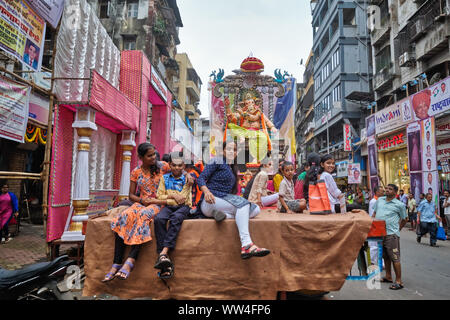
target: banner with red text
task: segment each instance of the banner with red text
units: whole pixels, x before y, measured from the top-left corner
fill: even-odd
[[[41,66],[45,39],[46,23],[24,0],[0,0],[0,49],[12,55],[35,70],[40,72]]]
[[[6,78],[0,77],[0,137],[11,140],[23,143],[29,114],[29,105],[30,87],[19,84]]]
[[[351,142],[352,139],[351,134],[351,129],[349,124],[345,124],[343,125],[344,141],[344,151],[352,151]]]

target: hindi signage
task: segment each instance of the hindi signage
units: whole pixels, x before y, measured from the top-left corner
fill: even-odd
[[[431,117],[444,112],[450,109],[450,76],[434,85],[430,86],[430,87],[415,94],[410,97],[411,104],[414,116],[416,120],[423,120],[429,117]]]

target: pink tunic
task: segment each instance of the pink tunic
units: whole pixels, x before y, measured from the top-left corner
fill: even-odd
[[[4,194],[0,194],[0,229],[4,229],[3,228],[9,220],[10,219],[13,212],[13,211],[10,194],[6,193]]]

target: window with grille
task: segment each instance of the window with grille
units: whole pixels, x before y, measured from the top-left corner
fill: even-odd
[[[137,18],[138,16],[138,6],[139,6],[138,2],[131,2],[133,3],[128,3],[127,8],[127,18]]]
[[[123,36],[123,50],[136,50],[136,36]]]

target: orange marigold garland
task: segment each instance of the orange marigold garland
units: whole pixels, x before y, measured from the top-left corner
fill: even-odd
[[[44,145],[46,144],[47,136],[47,130],[42,129],[29,124],[28,123],[26,130],[26,132],[24,138],[26,142],[31,143],[37,143],[39,142]]]

